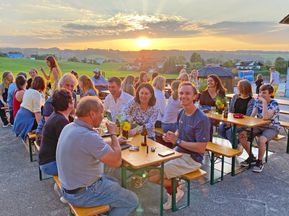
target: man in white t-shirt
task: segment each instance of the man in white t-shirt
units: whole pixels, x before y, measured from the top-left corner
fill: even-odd
[[[273,87],[274,89],[274,93],[273,91],[272,97],[274,97],[278,89],[278,87],[280,83],[280,73],[274,69],[276,68],[274,67],[270,67],[270,83]]]
[[[111,77],[108,81],[108,89],[110,92],[110,94],[106,96],[104,103],[105,110],[108,111],[108,109],[111,113],[112,119],[112,121],[115,121],[118,114],[122,113],[121,112],[128,103],[129,102],[133,99],[133,96],[132,96],[121,90],[121,81],[119,78],[115,77]]]

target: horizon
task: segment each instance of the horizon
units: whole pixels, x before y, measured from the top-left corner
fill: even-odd
[[[61,49],[81,50],[92,49],[108,49],[124,51],[157,50],[177,50],[236,51],[240,50],[257,51],[289,51],[289,26],[279,23],[288,13],[288,9],[278,6],[286,4],[287,0],[263,0],[261,8],[259,2],[253,2],[249,0],[225,0],[216,2],[211,0],[161,0],[157,2],[150,0],[137,1],[129,0],[118,1],[108,0],[104,2],[97,0],[84,0],[80,2],[75,0],[52,1],[44,1],[26,0],[25,2],[18,0],[11,1],[7,0],[1,0],[0,5],[1,18],[0,47],[31,48],[45,48],[57,47]]]

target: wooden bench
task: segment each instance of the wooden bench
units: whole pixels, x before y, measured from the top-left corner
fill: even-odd
[[[212,185],[216,182],[214,178],[214,172],[215,158],[215,154],[217,154],[219,158],[221,156],[222,165],[221,166],[221,180],[223,180],[224,168],[224,157],[227,157],[232,158],[232,163],[231,167],[232,171],[232,175],[234,175],[235,171],[235,157],[241,154],[240,150],[220,145],[215,143],[209,142],[208,142],[205,150],[211,152],[211,167],[210,184]]]
[[[285,110],[280,110],[279,112],[280,114],[284,114],[289,115],[289,111]]]
[[[34,142],[36,139],[36,133],[34,132],[30,132],[27,134],[28,140],[28,144],[29,150],[28,148],[29,152],[30,162],[36,161],[37,160],[33,160],[33,156],[32,147],[34,143]]]
[[[69,206],[72,213],[76,216],[95,216],[106,212],[109,211],[109,205],[105,205],[101,206],[83,208],[81,207],[76,207],[68,203]],[[58,187],[61,188],[61,183],[58,177],[59,176],[53,176],[53,178]]]
[[[190,181],[199,179],[199,178],[203,177],[207,174],[204,170],[200,169],[191,172],[183,175],[179,178],[185,180],[187,184],[187,200],[186,204],[183,205],[179,207],[176,206],[176,193],[177,187],[176,182],[176,178],[172,178],[172,189],[173,187],[172,196],[172,211],[174,212],[187,207],[190,205]]]

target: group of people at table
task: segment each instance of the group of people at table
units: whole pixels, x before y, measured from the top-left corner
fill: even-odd
[[[213,74],[207,77],[207,88],[202,92],[198,93],[198,70],[193,70],[190,75],[183,69],[177,79],[171,83],[171,93],[167,101],[165,95],[166,78],[155,73],[151,83],[147,72],[141,72],[137,83],[132,75],[128,75],[123,81],[117,77],[112,77],[107,80],[101,75],[99,69],[94,69],[94,75],[91,79],[85,75],[78,77],[75,71],[62,75],[55,58],[49,56],[46,60],[49,70],[48,74],[41,68],[44,78],[38,75],[37,70],[33,69],[29,71],[31,78],[26,80],[26,73],[19,73],[14,83],[12,72],[4,72],[0,99],[2,107],[6,106],[7,97],[10,114],[10,123],[15,134],[25,140],[28,132],[36,130],[37,140],[40,144],[39,160],[40,168],[44,173],[51,175],[58,175],[62,185],[62,197],[74,206],[87,207],[103,205],[110,205],[109,215],[127,215],[135,210],[138,205],[138,199],[135,193],[120,186],[116,179],[104,174],[104,165],[116,168],[122,165],[121,150],[121,144],[126,143],[126,138],[117,136],[116,119],[121,116],[133,125],[128,132],[129,138],[141,133],[144,127],[148,130],[148,138],[155,139],[154,125],[162,127],[164,131],[163,140],[174,145],[174,150],[182,153],[182,157],[166,162],[164,166],[164,183],[168,198],[163,209],[170,209],[172,204],[172,187],[170,179],[193,171],[201,167],[207,143],[212,139],[213,125],[218,125],[218,133],[225,138],[232,140],[231,125],[210,120],[203,111],[215,106],[216,98],[225,96],[226,90],[218,76]],[[263,168],[263,159],[266,143],[272,139],[278,134],[279,126],[279,107],[277,102],[271,97],[274,90],[270,84],[263,84],[260,89],[258,98],[253,98],[251,83],[246,80],[240,80],[237,86],[238,92],[233,98],[229,107],[229,113],[241,113],[245,115],[269,120],[269,124],[253,128],[254,136],[258,136],[259,152],[257,159],[250,151],[250,147],[247,140],[247,128],[238,128],[239,136],[239,143],[238,148],[244,147],[249,156],[241,165],[246,166],[253,165],[253,172],[261,172]],[[104,112],[110,110],[112,119],[105,124],[111,137],[110,141],[104,140],[96,129],[102,123]],[[149,172],[149,181],[159,184],[161,176],[159,170],[154,169]],[[102,102],[98,96],[101,90],[107,88],[110,92]],[[46,80],[51,82],[51,96],[45,99],[46,85]],[[9,124],[4,109],[1,109],[1,118],[5,127]],[[177,183],[176,201],[180,200],[184,193]]]

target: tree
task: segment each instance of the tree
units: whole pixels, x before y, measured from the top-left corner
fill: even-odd
[[[280,72],[281,73],[286,73],[287,69],[287,61],[283,58],[281,57],[277,57],[275,60],[275,66],[276,70]]]
[[[193,53],[190,58],[190,62],[192,63],[192,68],[200,69],[201,68],[205,65],[205,61],[201,58],[201,55],[197,53]]]
[[[235,63],[236,63],[234,60],[230,59],[228,60],[221,65],[225,67],[231,68],[235,67]]]
[[[71,57],[70,59],[69,57],[67,61],[74,62],[80,62],[80,60],[76,57]]]
[[[5,53],[0,52],[0,57],[7,57],[7,54]]]
[[[185,58],[182,56],[169,56],[165,61],[163,67],[161,71],[163,73],[178,73],[179,71],[177,69],[177,65],[184,65],[185,63]]]

